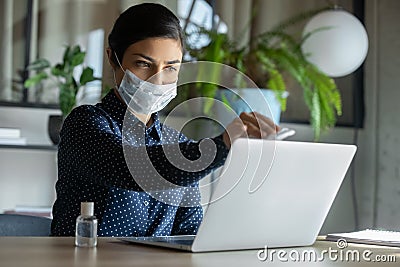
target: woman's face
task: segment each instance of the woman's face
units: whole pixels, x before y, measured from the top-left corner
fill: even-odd
[[[119,65],[114,66],[116,83],[119,85],[124,75],[124,70],[128,69],[141,79],[157,84],[166,84],[175,82],[178,78],[178,74],[182,57],[182,50],[180,41],[169,38],[160,38],[150,38],[134,43],[127,48],[125,52],[121,63],[123,71]]]

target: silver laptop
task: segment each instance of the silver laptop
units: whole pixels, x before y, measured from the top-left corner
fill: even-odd
[[[196,236],[142,237],[129,237],[120,239],[129,242],[160,246],[196,252],[235,250],[283,247],[304,246],[313,245],[356,152],[356,146],[350,145],[252,139],[238,139],[233,143],[227,159],[216,180],[214,189],[205,210],[204,217]]]

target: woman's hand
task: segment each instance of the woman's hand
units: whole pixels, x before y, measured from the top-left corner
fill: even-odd
[[[239,118],[234,119],[227,127],[223,135],[223,139],[225,144],[229,149],[234,140],[241,137],[262,138],[266,138],[272,134],[276,134],[280,130],[279,126],[275,125],[273,121],[267,117],[261,114],[256,112],[252,112],[248,113],[244,112],[240,114]]]

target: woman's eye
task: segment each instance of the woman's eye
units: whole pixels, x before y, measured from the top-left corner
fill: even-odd
[[[172,72],[177,71],[177,68],[173,66],[169,66],[165,68],[167,69],[167,70]]]
[[[144,61],[137,61],[136,64],[139,68],[140,67],[150,68],[152,66],[150,64]]]

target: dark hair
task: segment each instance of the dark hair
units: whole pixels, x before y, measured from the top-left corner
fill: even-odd
[[[122,58],[124,53],[129,46],[134,43],[149,38],[156,37],[169,38],[179,40],[183,51],[183,43],[182,30],[179,19],[167,8],[161,4],[149,3],[145,3],[132,6],[122,13],[116,20],[112,30],[108,37],[108,42],[113,54],[111,58],[116,63],[114,51],[122,64]]]

